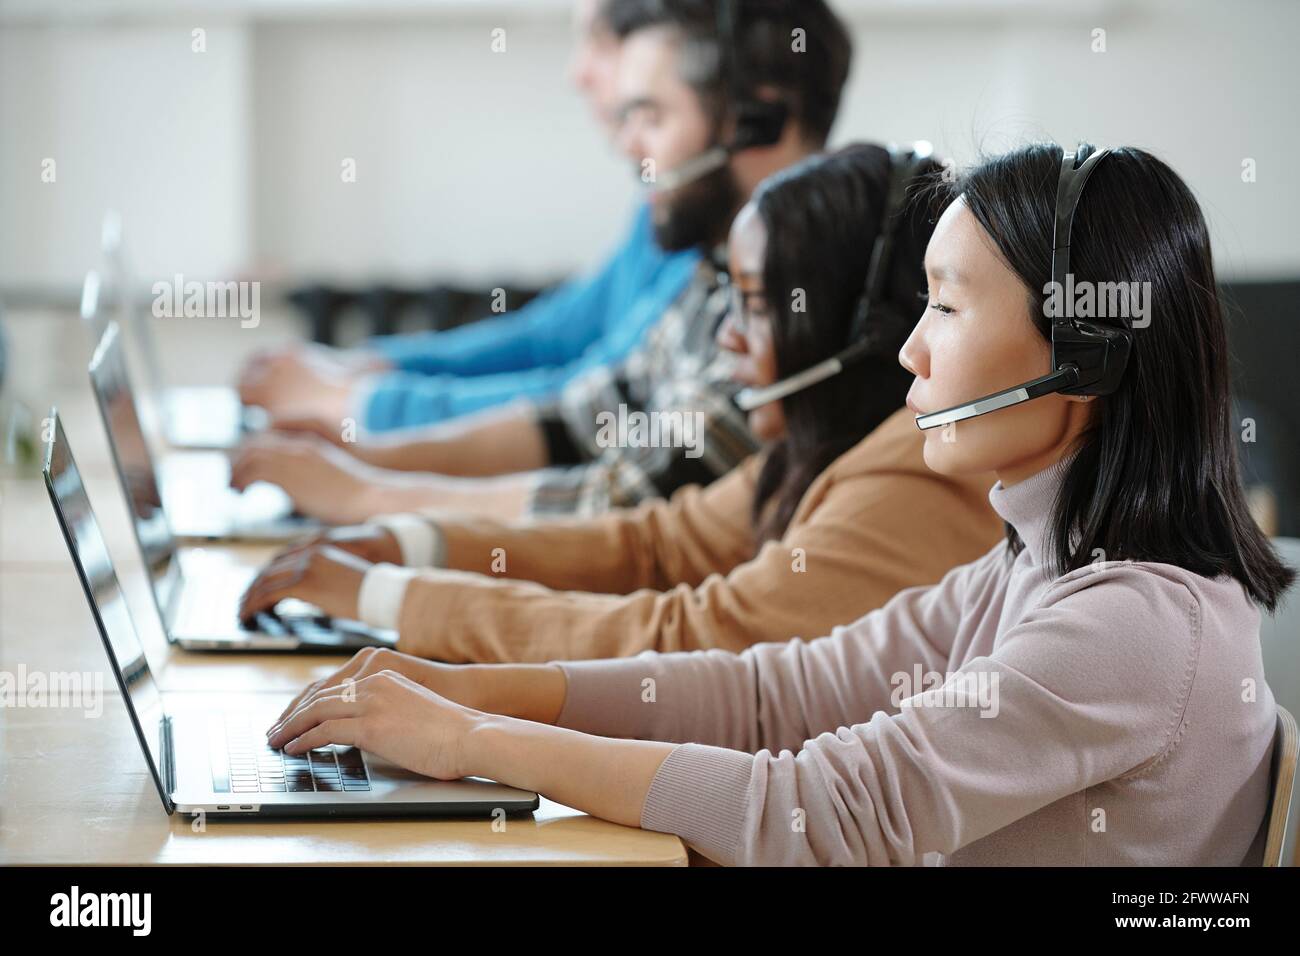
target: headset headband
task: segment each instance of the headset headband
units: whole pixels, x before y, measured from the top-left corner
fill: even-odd
[[[1107,395],[1119,388],[1131,349],[1132,337],[1128,330],[1074,319],[1063,301],[1067,278],[1070,274],[1070,252],[1074,217],[1085,186],[1097,164],[1111,149],[1105,148],[1095,151],[1082,143],[1073,153],[1063,150],[1055,202],[1051,272],[1055,302],[1062,307],[1052,309],[1051,321],[1052,367],[1046,375],[961,405],[917,416],[916,421],[920,429],[927,430],[976,417],[1054,393],[1074,395]]]

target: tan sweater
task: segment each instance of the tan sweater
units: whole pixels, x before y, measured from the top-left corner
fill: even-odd
[[[950,568],[978,557],[1003,535],[1002,525],[986,499],[993,475],[956,480],[929,472],[922,458],[923,437],[904,408],[829,466],[806,491],[782,540],[767,543],[755,556],[751,512],[760,459],[754,458],[711,486],[685,488],[671,498],[591,519],[511,525],[476,519],[439,520],[448,570],[425,570],[407,581],[396,617],[402,651],[454,662],[520,662],[627,656],[646,650],[741,649],[760,642],[816,636],[880,606],[905,587],[937,582]]]

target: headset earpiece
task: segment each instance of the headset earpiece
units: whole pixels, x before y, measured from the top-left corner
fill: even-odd
[[[785,102],[751,100],[736,103],[735,110],[735,130],[729,148],[732,153],[753,148],[772,146],[779,142],[789,119],[789,107]]]
[[[1069,303],[1064,302],[1064,290],[1070,286],[1070,251],[1074,216],[1085,186],[1096,164],[1110,151],[1107,147],[1094,152],[1090,146],[1081,144],[1075,153],[1063,152],[1054,211],[1051,277],[1060,309],[1054,310],[1051,320],[1052,368],[1047,374],[1031,381],[987,395],[970,402],[915,417],[919,429],[926,430],[944,426],[1017,405],[1046,395],[1097,396],[1113,393],[1121,383],[1132,347],[1132,334],[1128,329],[1075,320],[1069,314]]]
[[[928,141],[918,141],[905,151],[892,144],[889,147],[890,172],[879,232],[873,247],[865,283],[850,326],[850,342],[856,344],[868,339],[868,327],[873,313],[881,309],[898,230],[901,226],[901,216],[907,201],[907,191],[924,165],[932,159],[933,147]]]
[[[717,0],[717,28],[721,67],[729,84],[734,133],[726,148],[732,154],[747,149],[770,146],[779,142],[790,117],[790,108],[785,102],[760,99],[756,90],[742,79],[742,68],[739,0]]]
[[[1085,186],[1098,162],[1109,152],[1108,147],[1098,150],[1081,143],[1074,154],[1064,154],[1058,185],[1054,224],[1051,277],[1058,294],[1056,300],[1064,308],[1052,316],[1052,368],[1058,371],[1071,367],[1077,370],[1077,383],[1059,390],[1066,395],[1106,395],[1118,388],[1128,361],[1132,343],[1131,333],[1125,329],[1076,320],[1069,316],[1069,304],[1064,301],[1064,290],[1069,287],[1070,259],[1074,217]]]
[[[748,411],[787,397],[839,374],[848,366],[869,356],[877,346],[877,339],[870,334],[871,326],[881,319],[890,324],[901,317],[895,307],[883,301],[885,281],[889,271],[896,235],[907,199],[907,190],[921,169],[932,157],[932,146],[929,142],[919,141],[905,152],[891,145],[889,149],[889,178],[877,237],[873,245],[865,282],[849,327],[849,344],[836,355],[769,386],[743,389],[735,399],[739,408]]]

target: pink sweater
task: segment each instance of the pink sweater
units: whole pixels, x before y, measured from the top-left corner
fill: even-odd
[[[681,742],[659,768],[643,806],[642,827],[677,834],[703,855],[723,864],[917,864],[934,852],[949,864],[1232,865],[1259,861],[1276,708],[1263,674],[1258,636],[1260,614],[1234,579],[1209,580],[1167,564],[1106,562],[1054,578],[1044,567],[1044,536],[1061,469],[1058,465],[1008,489],[996,484],[989,494],[994,509],[1017,529],[1026,546],[1013,560],[1005,544],[947,574],[939,584],[905,589],[881,608],[817,641],[761,644],[739,653],[703,651],[562,664],[569,684],[560,725],[597,734]]]

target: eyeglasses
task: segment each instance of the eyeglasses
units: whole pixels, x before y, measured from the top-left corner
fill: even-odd
[[[746,336],[750,333],[757,322],[770,322],[770,317],[767,300],[764,291],[760,288],[741,289],[738,284],[733,282],[730,289],[730,302],[727,317],[738,334]]]

